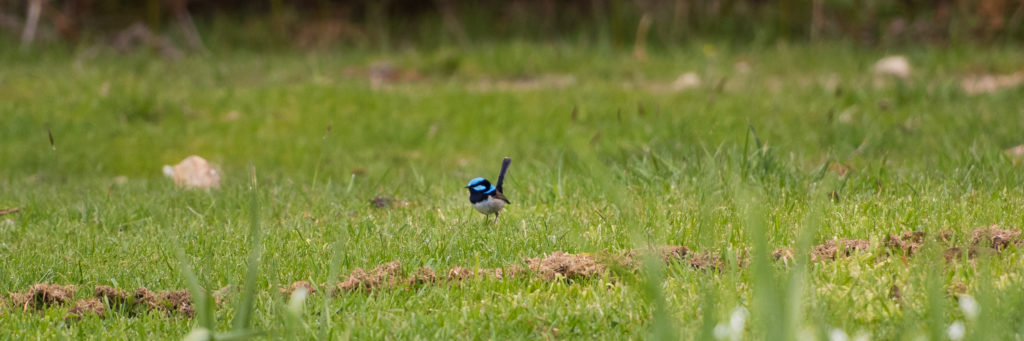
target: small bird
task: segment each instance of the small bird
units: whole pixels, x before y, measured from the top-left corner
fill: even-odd
[[[511,162],[511,158],[504,158],[496,185],[492,186],[490,182],[482,177],[478,177],[471,180],[466,187],[469,191],[469,199],[474,208],[485,215],[485,217],[493,213],[495,216],[494,223],[496,223],[500,212],[506,204],[510,204],[509,200],[504,196],[502,187],[504,178]]]

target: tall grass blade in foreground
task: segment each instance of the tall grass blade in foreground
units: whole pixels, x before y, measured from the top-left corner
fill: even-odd
[[[185,277],[187,282],[193,305],[196,311],[196,315],[199,327],[193,330],[186,339],[198,341],[211,339],[210,333],[215,330],[214,309],[210,301],[207,293],[200,283],[188,261],[183,249],[179,246],[175,251],[179,260],[179,267],[181,272]]]
[[[248,259],[246,277],[240,300],[236,308],[236,314],[233,324],[233,329],[227,333],[216,333],[215,308],[207,292],[199,282],[187,260],[186,256],[181,248],[177,249],[182,273],[186,276],[199,322],[199,328],[193,330],[185,339],[192,341],[209,340],[230,340],[247,339],[260,333],[250,328],[251,319],[255,311],[255,298],[258,292],[259,271],[262,241],[259,223],[259,201],[255,170],[253,168],[250,192],[250,228],[248,233],[250,253]]]
[[[321,315],[321,321],[319,339],[323,340],[332,339],[333,329],[331,323],[331,290],[336,286],[338,274],[337,272],[341,265],[342,253],[344,249],[342,246],[342,240],[340,238],[333,243],[330,267],[328,271],[329,275],[325,286],[322,291],[323,293],[323,307]]]
[[[247,268],[246,277],[242,293],[242,298],[236,308],[236,315],[233,324],[233,331],[240,332],[248,330],[254,310],[255,297],[258,291],[259,269],[260,265],[262,248],[262,238],[259,219],[260,210],[259,206],[258,185],[254,168],[253,167],[251,175],[252,181],[250,189],[250,216],[249,243],[250,253],[247,262]]]
[[[673,319],[663,292],[662,287],[664,279],[665,265],[660,258],[656,248],[649,246],[643,258],[643,287],[644,297],[648,303],[652,307],[653,321],[651,327],[651,335],[653,340],[679,340],[678,333],[674,324]]]

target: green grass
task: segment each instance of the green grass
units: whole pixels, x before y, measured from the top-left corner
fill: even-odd
[[[1024,113],[1018,88],[972,97],[960,92],[957,77],[974,72],[1013,72],[1024,60],[1020,49],[964,47],[904,50],[916,68],[912,80],[877,88],[868,70],[884,52],[843,45],[781,45],[765,48],[706,45],[652,52],[647,62],[634,61],[629,52],[567,45],[510,42],[463,49],[405,50],[387,56],[362,50],[301,53],[218,52],[176,61],[108,54],[0,52],[0,207],[24,208],[0,226],[0,292],[20,291],[37,282],[80,284],[83,299],[96,284],[161,290],[189,288],[188,267],[206,290],[245,283],[257,285],[248,324],[266,338],[453,338],[466,339],[707,337],[740,306],[749,311],[746,337],[791,338],[796,334],[825,338],[836,329],[877,339],[908,339],[943,333],[951,322],[964,319],[968,339],[1013,339],[1024,334],[1023,258],[1016,249],[974,263],[943,264],[937,257],[885,258],[879,241],[889,232],[952,230],[961,241],[978,225],[1024,226],[1024,170],[1002,150],[1024,142]],[[752,251],[752,266],[717,273],[648,264],[643,272],[569,283],[526,280],[481,281],[333,297],[310,296],[296,318],[275,288],[301,279],[324,284],[353,270],[399,259],[407,271],[426,265],[441,270],[457,265],[495,267],[554,252],[615,252],[650,244],[675,244],[731,257]],[[65,306],[38,313],[0,312],[0,328],[11,338],[53,339],[59,337],[106,339],[181,338],[204,321],[149,315],[64,322]],[[840,261],[781,266],[763,253],[779,247],[817,244],[835,236],[873,240],[873,250]],[[514,158],[505,191],[512,204],[493,227],[468,205],[463,185],[473,176],[495,177],[502,156]],[[191,154],[201,155],[222,167],[225,183],[211,192],[177,190],[159,171]],[[378,90],[350,70],[381,59],[419,72],[425,79]],[[574,86],[523,91],[477,91],[480,81],[554,73],[574,75]],[[245,325],[239,294],[211,314],[218,333]],[[962,281],[982,307],[978,320],[966,320],[945,288]],[[678,92],[651,91],[648,83],[669,83],[691,69],[703,77],[702,88]],[[381,210],[368,204],[377,195],[409,201],[409,207]],[[851,169],[846,177],[826,170],[826,162],[841,162]],[[250,255],[258,257],[258,277],[246,278]],[[735,61],[751,63],[749,75],[733,71]],[[902,301],[887,298],[894,283],[902,289]],[[839,81],[839,92],[822,86],[830,77]]]

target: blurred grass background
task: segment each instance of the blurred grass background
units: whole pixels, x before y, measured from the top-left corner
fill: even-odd
[[[284,0],[252,1],[227,0],[209,1],[163,0],[127,1],[121,0],[0,0],[0,32],[12,37],[74,46],[99,42],[134,23],[140,23],[157,32],[168,32],[191,49],[202,49],[206,40],[211,46],[262,49],[290,46],[308,49],[354,46],[370,49],[399,49],[410,46],[453,44],[464,46],[500,39],[586,43],[599,46],[632,47],[640,32],[651,47],[669,47],[702,39],[741,43],[770,43],[779,40],[796,41],[845,40],[872,46],[896,46],[908,43],[991,43],[1019,41],[1024,35],[1024,2],[1011,0],[910,0],[890,1],[868,0],[777,0],[678,0],[650,1],[604,0],[425,1],[405,0],[368,1]]]
[[[0,219],[0,292],[15,292],[39,282],[80,284],[82,299],[95,284],[165,290],[189,287],[188,271],[207,290],[246,283],[252,246],[262,244],[253,308],[233,302],[210,311],[214,323],[153,315],[64,320],[65,306],[38,313],[0,312],[0,327],[14,338],[179,338],[198,327],[226,331],[236,316],[251,316],[250,324],[266,338],[707,338],[736,329],[748,338],[783,339],[868,335],[871,339],[941,338],[957,320],[965,324],[969,340],[1019,338],[1024,318],[1020,255],[1014,246],[995,257],[945,265],[934,249],[914,257],[886,256],[880,242],[887,233],[951,230],[963,242],[975,226],[1024,227],[1021,164],[1003,150],[1024,143],[1020,86],[978,95],[963,91],[962,78],[978,74],[1011,74],[1022,69],[1016,2],[748,2],[744,1],[592,2],[187,2],[202,44],[192,46],[173,2],[45,2],[36,39],[25,45],[20,27],[0,36],[0,207],[21,207],[23,212]],[[405,268],[508,265],[551,252],[616,252],[650,244],[675,244],[733,259],[750,251],[752,267],[714,272],[648,263],[641,273],[573,282],[481,281],[308,300],[295,315],[275,288],[301,279],[324,284],[352,271],[399,259]],[[466,202],[463,184],[473,176],[493,177],[502,156],[514,158],[506,193],[513,202],[497,226],[486,226]],[[780,264],[768,261],[766,250],[817,244],[837,236],[872,240],[872,250],[833,262]],[[192,153],[204,156],[223,170],[225,184],[216,191],[178,191],[159,171]],[[908,79],[878,78],[870,70],[878,57],[899,53],[910,59],[914,71]],[[980,317],[964,313],[950,289],[962,283],[982,307]],[[77,32],[65,38],[55,19],[69,8],[81,8]],[[123,45],[115,39],[133,22],[142,22],[152,35]],[[407,208],[375,209],[368,201],[380,195],[408,202]],[[32,2],[0,2],[4,14],[22,19]],[[980,8],[999,3],[1002,26],[993,30]],[[696,87],[675,88],[679,75],[692,72],[702,81]],[[636,37],[645,14],[650,23],[645,45]],[[893,31],[899,21],[922,30]],[[812,25],[816,7],[825,23]]]

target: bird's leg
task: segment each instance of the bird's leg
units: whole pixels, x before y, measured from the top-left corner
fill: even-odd
[[[496,224],[498,220],[499,213],[497,212],[495,212],[495,217],[493,223]]]
[[[485,214],[484,223],[485,225],[489,220],[489,215],[487,214]]]

